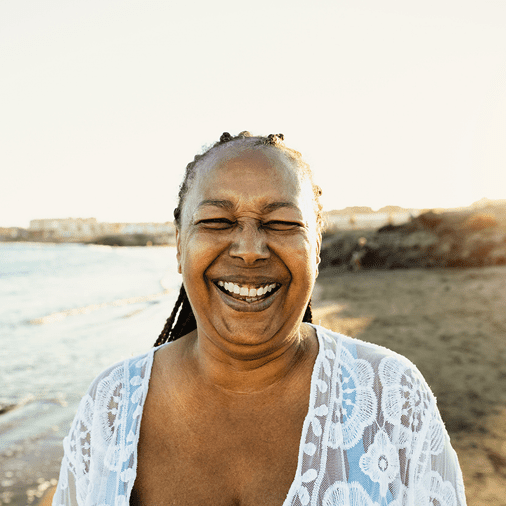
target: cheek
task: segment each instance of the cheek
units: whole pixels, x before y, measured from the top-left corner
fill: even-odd
[[[194,234],[187,237],[182,248],[181,258],[182,272],[183,276],[186,275],[191,276],[195,274],[200,277],[205,270],[213,263],[219,253],[223,248],[223,241],[219,241],[216,237],[211,237],[200,234]]]
[[[312,245],[311,241],[306,236],[299,236],[290,240],[289,245],[286,243],[278,245],[278,248],[274,251],[285,263],[293,275],[299,275],[304,277],[313,275],[316,270],[317,262],[316,245]]]

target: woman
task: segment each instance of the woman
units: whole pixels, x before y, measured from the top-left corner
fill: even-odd
[[[64,440],[65,454],[54,504],[125,505],[350,505],[465,505],[462,475],[430,390],[413,364],[386,349],[343,336],[311,324],[310,300],[318,269],[322,222],[320,192],[300,154],[284,146],[282,134],[255,138],[244,132],[233,138],[226,132],[216,144],[188,165],[175,214],[178,270],[184,279],[180,297],[152,351],[109,368],[94,381],[82,401],[68,438]]]

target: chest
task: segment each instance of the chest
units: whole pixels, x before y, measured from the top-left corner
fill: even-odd
[[[147,399],[142,422],[138,451],[138,469],[131,504],[167,505],[172,504],[189,506],[207,504],[228,506],[237,505],[245,506],[262,505],[282,506],[296,474],[300,441],[303,425],[309,402],[309,386],[307,391],[299,392],[299,396],[283,402],[254,406],[243,403],[224,406],[214,402],[207,402],[183,411],[176,406],[162,405],[152,396]]]

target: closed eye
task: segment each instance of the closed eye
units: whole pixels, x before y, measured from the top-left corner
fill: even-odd
[[[279,232],[293,230],[302,226],[301,223],[276,220],[274,220],[261,224],[261,228]],[[237,223],[225,218],[215,218],[213,219],[208,219],[200,220],[198,224],[202,225],[206,228],[221,230],[231,228]]]
[[[302,225],[296,222],[278,221],[270,221],[262,225],[264,228],[268,228],[275,231],[282,231],[293,230],[293,229],[301,227]]]
[[[217,219],[212,219],[200,220],[197,224],[202,224],[208,228],[219,229],[223,229],[228,228],[233,225],[234,225],[234,222],[224,218],[215,218]]]

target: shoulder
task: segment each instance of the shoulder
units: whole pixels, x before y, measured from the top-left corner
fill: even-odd
[[[407,358],[387,348],[337,333],[320,326],[315,326],[325,348],[330,347],[336,355],[336,366],[344,370],[353,370],[358,377],[369,377],[368,383],[375,386],[376,390],[380,389],[384,392],[383,398],[395,396],[400,398],[404,395],[422,396],[429,405],[435,403],[435,399],[423,376],[416,366]]]
[[[69,460],[80,459],[88,466],[90,444],[96,450],[105,451],[119,427],[128,419],[139,418],[142,413],[142,407],[148,388],[152,362],[154,352],[151,350],[141,355],[123,360],[107,368],[92,381],[86,393],[81,400],[69,433],[64,442],[65,452]]]
[[[153,359],[154,349],[152,349],[147,352],[140,355],[122,360],[110,366],[100,373],[91,383],[86,394],[94,398],[102,391],[112,392],[116,390],[121,393],[121,389],[130,384],[139,384],[144,380],[149,381],[150,372]]]
[[[142,410],[142,405],[148,389],[154,351],[150,350],[144,354],[117,362],[100,373],[91,383],[86,393],[80,401],[69,436],[71,439],[74,432],[86,432],[88,439],[93,433],[96,439],[109,439],[121,420],[126,416],[128,412]]]
[[[91,493],[90,489],[97,483],[116,483],[120,477],[124,482],[131,474],[127,473],[138,438],[143,405],[148,388],[154,352],[153,349],[144,354],[123,360],[107,368],[94,379],[80,403],[69,432],[63,441],[64,457],[58,487],[66,494],[74,490],[79,504],[84,503]],[[92,494],[102,494],[104,490],[100,489]]]
[[[356,406],[362,401],[364,414],[363,419],[370,421],[381,414],[381,419],[400,428],[406,441],[410,440],[414,432],[427,431],[432,419],[440,420],[435,398],[423,376],[414,364],[405,357],[386,348],[336,333],[322,327],[317,327],[325,348],[331,347],[335,356],[332,376],[336,378],[336,390],[340,402]],[[326,350],[326,356],[330,358],[329,354]]]
[[[416,366],[408,359],[404,356],[385,347],[341,334],[335,332],[320,326],[314,325],[318,333],[321,337],[325,347],[330,347],[341,350],[341,353],[350,353],[356,359],[364,360],[370,363],[373,368],[378,369],[380,364],[383,362],[391,364],[396,364],[401,368],[407,368],[412,369],[421,375]]]

